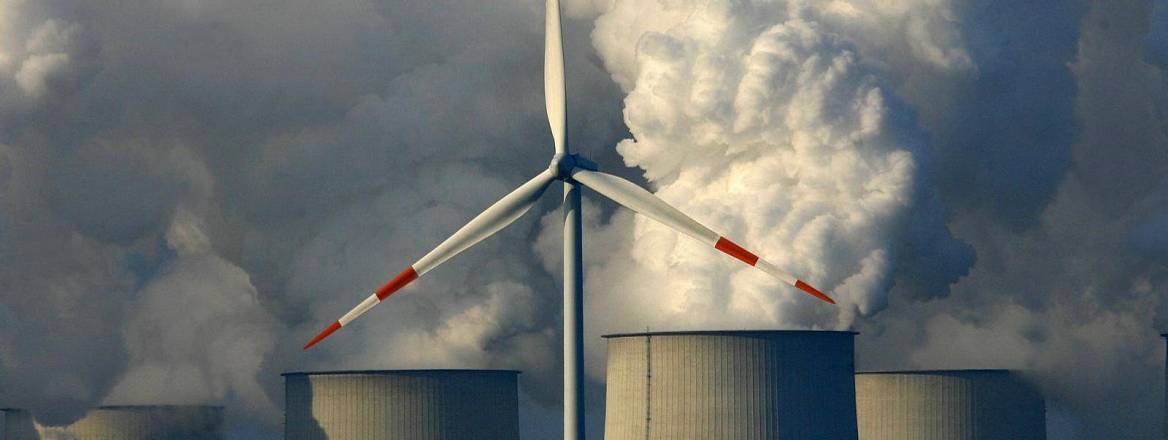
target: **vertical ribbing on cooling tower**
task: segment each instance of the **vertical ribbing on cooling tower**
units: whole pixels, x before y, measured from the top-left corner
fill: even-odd
[[[605,433],[605,440],[672,439],[727,439],[758,440],[811,439],[856,440],[853,347],[853,332],[779,331],[715,331],[711,332],[667,332],[609,335]]]
[[[1043,397],[1007,370],[942,370],[935,371],[880,372],[856,374],[857,416],[861,440],[1045,440],[1045,407]]]
[[[0,409],[0,440],[40,440],[32,417],[29,411],[17,409]]]
[[[651,398],[652,394],[652,352],[651,348],[652,336],[648,334],[645,338],[646,368],[646,381],[645,398],[646,402],[645,415],[645,439],[648,440],[651,438],[651,424],[652,416],[651,412],[652,404]]]
[[[409,439],[426,440],[496,439],[518,440],[518,415],[517,372],[498,370],[393,370],[381,371],[298,373],[285,373],[286,395],[285,440]]]

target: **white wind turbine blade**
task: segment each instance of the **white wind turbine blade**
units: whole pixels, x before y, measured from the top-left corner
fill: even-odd
[[[777,267],[699,223],[644,189],[622,178],[604,173],[577,168],[572,171],[572,178],[578,182],[624,206],[711,246],[749,265],[757,268],[786,283],[831,304],[836,304],[830,297],[803,281],[781,270]]]
[[[545,64],[544,69],[546,110],[557,154],[566,154],[566,101],[564,63],[559,0],[547,0],[546,5],[545,40]]]
[[[439,265],[512,223],[530,209],[555,179],[554,174],[551,170],[545,170],[504,197],[481,213],[430,252],[395,277],[338,320],[326,328],[309,342],[303,349],[308,349],[370,309],[398,290]]]

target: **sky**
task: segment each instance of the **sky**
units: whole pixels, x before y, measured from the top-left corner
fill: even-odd
[[[28,407],[42,424],[68,424],[94,405],[148,403],[224,405],[228,439],[281,438],[284,371],[447,367],[519,369],[523,438],[554,438],[560,434],[560,237],[557,189],[514,225],[435,270],[308,353],[303,343],[498,198],[545,168],[552,151],[542,94],[543,1],[283,0],[0,0],[0,407]],[[697,219],[833,295],[840,305],[831,308],[593,194],[585,195],[586,361],[590,439],[603,432],[604,334],[647,329],[824,329],[857,331],[857,369],[1016,368],[1047,397],[1049,439],[1162,439],[1165,343],[1168,320],[1168,1],[778,0],[563,0],[571,148],[597,161],[603,170],[633,180]]]

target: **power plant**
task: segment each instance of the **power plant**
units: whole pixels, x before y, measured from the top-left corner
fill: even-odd
[[[936,370],[932,371],[873,372],[856,374],[856,412],[861,440],[1045,440],[1045,405],[1043,397],[1033,388],[1019,380],[1017,374],[1008,370]]]
[[[723,439],[941,440],[1046,440],[1045,398],[1012,370],[986,369],[854,372],[854,331],[722,330],[629,333],[605,335],[608,346],[604,437],[609,440],[710,438]],[[397,439],[438,440],[482,439],[519,440],[518,370],[432,369],[299,372],[285,373],[285,440]],[[28,410],[0,407],[0,440],[108,440],[169,439],[208,440],[222,438],[223,408],[214,406],[141,405],[96,407],[75,423],[60,428],[39,425]],[[1168,393],[1166,389],[1165,424],[1168,428]]]
[[[382,370],[374,371],[297,372],[284,374],[286,398],[285,423],[285,440],[407,439],[420,440],[445,440],[478,439],[519,440],[517,371],[507,370]]]
[[[138,406],[104,406],[92,409],[81,419],[68,426],[60,427],[42,426],[33,422],[27,411],[18,411],[24,415],[18,417],[19,423],[12,439],[25,439],[120,440],[186,439],[197,440],[216,440],[222,438],[222,408],[213,406],[183,405],[142,405]],[[34,432],[28,430],[35,425]]]
[[[605,439],[611,440],[656,439],[818,439],[857,440],[855,419],[854,332],[828,331],[690,331],[606,335],[608,347]]]

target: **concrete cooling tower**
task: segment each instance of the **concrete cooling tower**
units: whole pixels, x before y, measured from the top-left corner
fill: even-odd
[[[839,440],[857,440],[855,418],[854,333],[829,331],[690,331],[607,335],[608,347],[605,440],[681,439],[790,440],[820,439]]]
[[[284,374],[286,391],[285,440],[377,440],[388,439],[443,440],[480,439],[519,440],[517,379],[519,372],[506,370],[391,370],[381,371],[298,372]]]
[[[35,425],[31,415],[27,410],[3,408],[0,411],[0,440],[39,440]]]
[[[92,409],[81,419],[70,425],[62,427],[54,427],[36,426],[41,440],[155,440],[160,439],[215,440],[222,438],[222,407],[189,405],[143,405],[141,406],[105,406]]]
[[[857,416],[861,440],[1045,440],[1045,406],[1043,397],[1009,370],[941,370],[937,371],[917,371],[860,373],[856,375]]]

